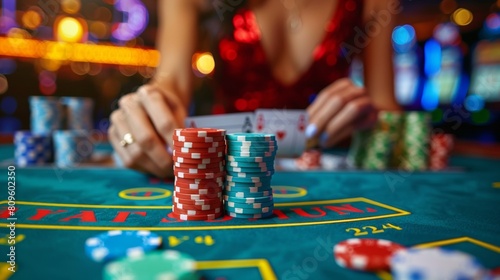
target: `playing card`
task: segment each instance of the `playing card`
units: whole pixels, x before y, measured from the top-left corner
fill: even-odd
[[[239,133],[243,132],[245,133],[254,132],[254,113],[235,113],[233,114],[214,115],[206,116],[201,116],[189,117],[185,119],[185,127],[196,127],[200,128],[204,127],[226,129],[228,133]]]
[[[308,123],[308,116],[305,110],[294,110],[272,109],[258,109],[255,113],[255,128],[256,132],[275,134],[278,144],[278,155],[283,156],[300,156],[305,149],[306,142],[305,129]]]

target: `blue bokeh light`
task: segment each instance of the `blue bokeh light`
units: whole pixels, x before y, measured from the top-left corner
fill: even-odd
[[[483,97],[479,95],[473,94],[471,95],[469,95],[465,100],[464,105],[467,110],[471,112],[475,112],[480,111],[484,108],[485,104],[485,101]]]
[[[17,109],[17,105],[18,105],[17,101],[14,97],[10,96],[6,96],[2,98],[0,106],[1,110],[7,115],[12,115]]]
[[[442,50],[440,44],[435,40],[431,39],[425,43],[424,49],[425,57],[425,63],[424,67],[426,75],[429,77],[434,75],[440,72],[441,68],[441,62]]]

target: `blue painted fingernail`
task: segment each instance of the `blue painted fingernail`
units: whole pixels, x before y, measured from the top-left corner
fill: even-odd
[[[173,153],[173,151],[171,147],[169,146],[167,146],[167,151],[171,156]]]
[[[311,138],[316,134],[317,130],[317,128],[315,124],[310,124],[306,127],[305,134],[306,138]]]
[[[320,137],[320,144],[323,146],[325,146],[329,136],[326,132],[323,132]]]

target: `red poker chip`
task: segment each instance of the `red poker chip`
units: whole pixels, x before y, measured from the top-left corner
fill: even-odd
[[[173,217],[180,220],[191,221],[195,221],[212,220],[216,219],[220,217],[221,217],[222,213],[205,215],[200,215],[190,216],[182,214],[177,214],[179,213],[172,212],[171,215]]]
[[[175,205],[172,207],[172,211],[175,213],[180,214],[184,214],[189,216],[204,215],[214,214],[218,214],[222,212],[222,207],[216,208],[210,210],[206,210],[188,209],[180,209],[175,206]]]
[[[196,164],[180,163],[176,162],[174,163],[174,167],[190,169],[205,169],[220,168],[224,168],[224,162],[222,161],[220,162],[219,162],[208,164]]]
[[[205,148],[209,148],[226,147],[226,143],[225,141],[207,142],[209,143],[201,142],[196,142],[178,141],[174,139],[173,140],[173,144],[174,148],[193,148],[198,149]]]
[[[218,157],[197,159],[183,157],[177,156],[173,156],[172,158],[174,162],[182,163],[195,164],[204,164],[219,163],[224,161],[224,157]]]
[[[224,183],[220,182],[213,182],[215,181],[204,183],[193,183],[178,181],[176,180],[174,183],[175,186],[181,188],[185,190],[196,190],[211,189],[215,189],[224,187]]]
[[[192,189],[180,186],[175,186],[175,189],[174,189],[177,193],[188,194],[208,195],[213,195],[218,193],[222,193],[223,187],[221,186],[214,187],[202,189]]]
[[[181,142],[189,142],[202,143],[206,143],[221,142],[225,141],[225,137],[206,137],[186,136],[179,136],[173,135],[172,137],[174,141]]]
[[[196,178],[182,178],[179,177],[175,178],[174,182],[188,183],[191,184],[198,184],[202,185],[203,184],[211,184],[213,187],[213,183],[219,183],[219,184],[224,182],[225,178],[223,177],[214,178],[210,179]]]
[[[221,205],[220,204],[208,205],[196,205],[188,204],[174,203],[173,206],[175,206],[176,209],[195,210],[211,210],[216,209],[221,207]]]
[[[348,239],[339,243],[334,246],[333,250],[335,261],[339,266],[362,271],[370,271],[389,270],[390,266],[390,258],[397,251],[406,248],[401,245],[388,240],[378,239],[364,239],[355,238],[351,239]]]
[[[212,158],[223,158],[225,154],[224,152],[211,153],[205,152],[199,153],[195,152],[191,153],[184,153],[173,150],[173,156],[185,158],[197,159]]]
[[[176,167],[174,165],[173,170],[175,172],[180,172],[192,174],[196,174],[215,173],[219,173],[225,171],[224,167],[219,167],[203,169],[192,168],[188,168]]]
[[[174,175],[179,178],[198,179],[209,179],[222,178],[225,174],[224,172],[220,172],[214,173],[216,172],[198,174],[194,174],[176,171],[174,171]]]
[[[215,136],[224,137],[226,134],[226,130],[222,129],[208,128],[186,128],[182,129],[175,129],[174,131],[174,135],[179,136],[186,136],[205,137],[217,137]]]
[[[175,147],[174,145],[173,149],[174,151],[182,153],[219,153],[224,152],[226,151],[226,147],[223,146],[221,147],[200,148],[193,148],[179,147]]]
[[[193,199],[195,200],[189,199],[185,199],[176,197],[174,193],[173,200],[173,202],[176,203],[192,205],[217,205],[222,204],[222,200],[218,198],[212,199],[205,199],[201,200]]]
[[[215,193],[201,194],[189,194],[177,192],[174,193],[174,194],[176,198],[182,199],[197,200],[215,200],[219,199],[220,200],[222,196],[222,192]]]

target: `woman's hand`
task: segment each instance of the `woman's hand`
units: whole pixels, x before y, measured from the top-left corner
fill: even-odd
[[[172,175],[172,157],[167,151],[168,147],[172,145],[172,136],[175,128],[181,127],[186,116],[186,110],[182,102],[175,94],[164,91],[160,86],[153,83],[141,87],[134,93],[123,96],[119,101],[119,109],[113,112],[110,117],[111,125],[108,131],[109,140],[126,167],[153,174],[159,177],[166,177]]]
[[[319,142],[322,147],[330,147],[350,135],[356,130],[370,127],[376,122],[376,111],[371,101],[364,88],[355,86],[350,79],[345,78],[334,82],[323,90],[320,93],[313,103],[309,107],[307,111],[309,115],[309,124],[306,130],[306,137],[309,138],[319,137]]]

